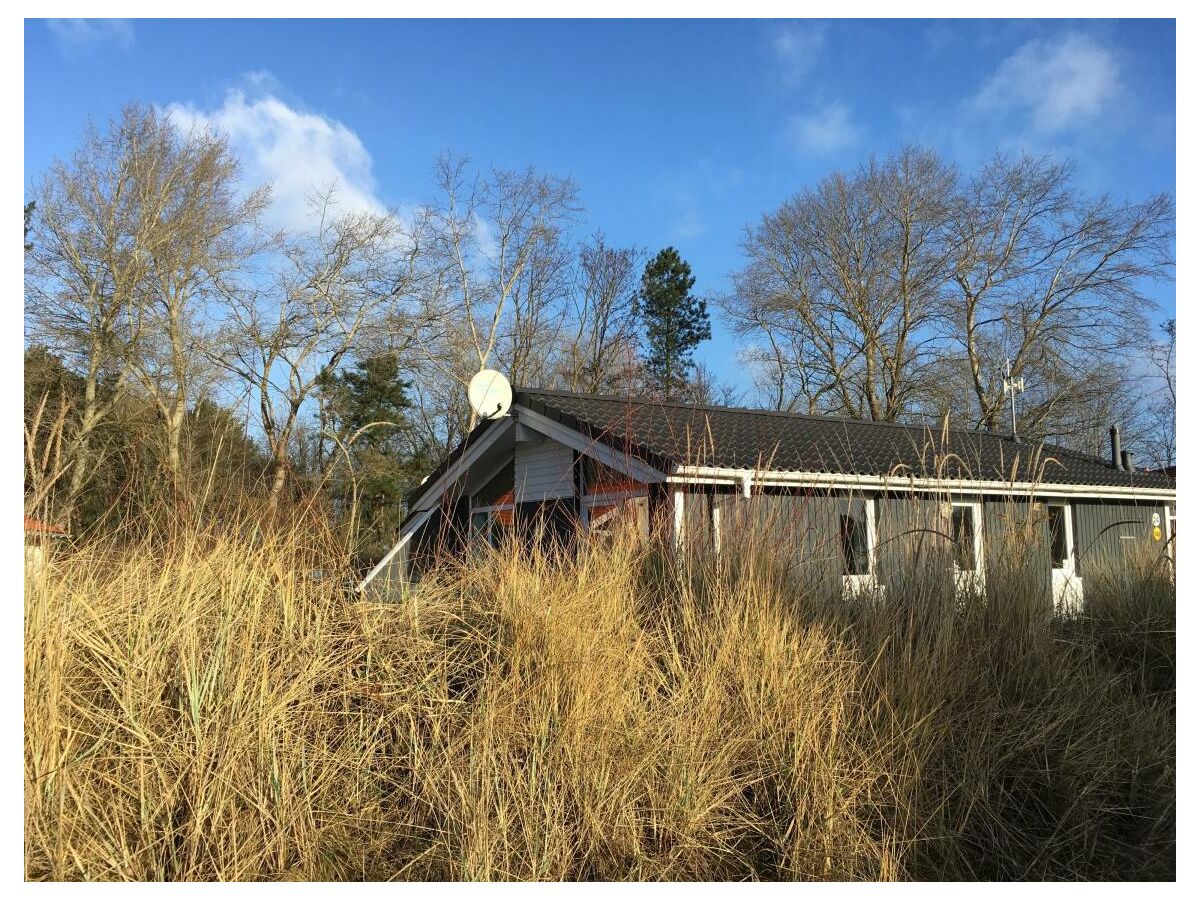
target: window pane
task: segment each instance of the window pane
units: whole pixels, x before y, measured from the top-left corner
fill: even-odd
[[[868,538],[866,516],[866,504],[861,501],[854,501],[846,506],[839,516],[839,533],[843,564],[843,575],[869,575]]]
[[[472,534],[476,536],[484,536],[488,525],[489,515],[487,512],[478,512],[473,514],[472,519]]]
[[[1061,506],[1049,506],[1048,510],[1051,545],[1050,545],[1052,568],[1063,568],[1067,557],[1067,547],[1065,529],[1065,508]]]
[[[974,510],[972,507],[958,506],[952,509],[952,538],[954,545],[955,563],[960,570],[967,571],[976,571]]]

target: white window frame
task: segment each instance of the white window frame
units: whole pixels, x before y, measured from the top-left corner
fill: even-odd
[[[950,504],[952,516],[955,508],[970,509],[972,514],[973,551],[975,563],[975,569],[969,572],[959,569],[956,557],[953,561],[956,579],[961,589],[969,586],[970,582],[974,581],[977,587],[982,587],[985,575],[982,528],[983,524],[982,503],[978,501],[952,500]]]
[[[858,497],[850,496],[847,501],[862,500],[866,517],[868,573],[864,574],[842,574],[844,593],[851,594],[878,586],[876,550],[877,539],[876,532],[876,503],[873,497]],[[840,564],[844,565],[839,535],[838,555]]]
[[[612,506],[617,508],[613,512],[618,511],[626,501],[648,497],[649,491],[645,488],[635,490],[621,491],[599,494],[585,494],[581,499],[581,521],[585,531],[590,532],[592,526],[593,508],[597,506]]]
[[[515,511],[516,502],[512,502],[470,507],[468,520],[470,533],[472,539],[478,534],[483,537],[486,544],[492,547],[491,538],[492,531],[496,525],[496,513],[500,511]],[[488,520],[486,529],[481,534],[474,531],[475,516],[479,514],[488,514]]]

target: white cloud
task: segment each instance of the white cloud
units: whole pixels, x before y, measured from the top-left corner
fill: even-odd
[[[852,121],[849,107],[839,102],[833,102],[809,114],[793,116],[788,126],[787,134],[794,147],[802,153],[814,155],[826,155],[850,148],[859,140],[859,129]]]
[[[785,25],[777,29],[771,39],[771,46],[780,70],[780,76],[786,86],[793,87],[800,83],[816,63],[825,45],[826,39],[825,25],[813,23]]]
[[[53,36],[61,52],[68,54],[110,42],[123,49],[132,46],[134,42],[134,33],[132,23],[125,19],[100,19],[68,18],[68,19],[46,19],[47,27]]]
[[[338,212],[383,211],[385,206],[378,196],[370,155],[355,132],[339,121],[293,107],[269,92],[251,99],[243,90],[229,90],[221,107],[206,111],[189,104],[171,104],[166,111],[180,129],[208,128],[226,135],[241,162],[247,185],[270,183],[272,190],[271,224],[292,230],[312,227],[311,198],[334,186]],[[264,73],[253,73],[248,83],[254,86],[271,86],[274,80]]]
[[[1119,67],[1114,52],[1083,35],[1070,34],[1060,39],[1039,39],[1028,42],[1003,61],[973,99],[974,109],[986,113],[1005,113],[1014,110],[1028,110],[1035,129],[1047,133],[1060,132],[1096,118],[1115,97],[1119,88]]]

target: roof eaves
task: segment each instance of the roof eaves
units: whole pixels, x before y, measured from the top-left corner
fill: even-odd
[[[686,410],[690,413],[713,414],[745,416],[751,420],[776,419],[811,422],[826,428],[841,425],[840,432],[846,440],[852,440],[851,430],[868,429],[876,433],[885,429],[898,429],[925,434],[944,432],[947,436],[967,440],[982,440],[992,442],[1003,458],[1008,450],[1019,455],[1033,450],[1040,459],[1057,461],[1063,470],[1064,483],[1071,483],[1171,489],[1175,486],[1169,476],[1118,472],[1101,458],[1054,444],[1022,442],[1010,435],[986,430],[936,427],[933,423],[913,424],[869,421],[835,416],[820,416],[790,412],[733,407],[724,407],[613,395],[585,394],[547,389],[518,389],[518,401],[575,429],[595,437],[606,438],[606,432],[598,426],[569,412],[553,402],[558,397],[576,405],[591,402],[624,404],[628,406]],[[638,441],[626,436],[622,443],[638,449],[639,455],[659,466],[678,464],[679,460],[670,460]],[[1068,461],[1088,465],[1090,472],[1068,472]],[[605,443],[615,444],[609,435]]]

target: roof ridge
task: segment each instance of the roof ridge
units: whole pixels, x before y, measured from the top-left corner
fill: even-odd
[[[926,431],[940,431],[942,427],[927,423],[911,423],[863,419],[843,415],[807,413],[753,407],[690,403],[682,401],[662,400],[657,398],[578,392],[566,390],[516,387],[513,394],[521,393],[606,401],[635,403],[641,405],[665,406],[703,411],[742,413],[813,421],[830,422]],[[1034,446],[1003,432],[950,426],[948,430],[960,434],[988,437],[1024,446]],[[1093,461],[1104,463],[1102,458],[1040,440],[1037,444]]]

